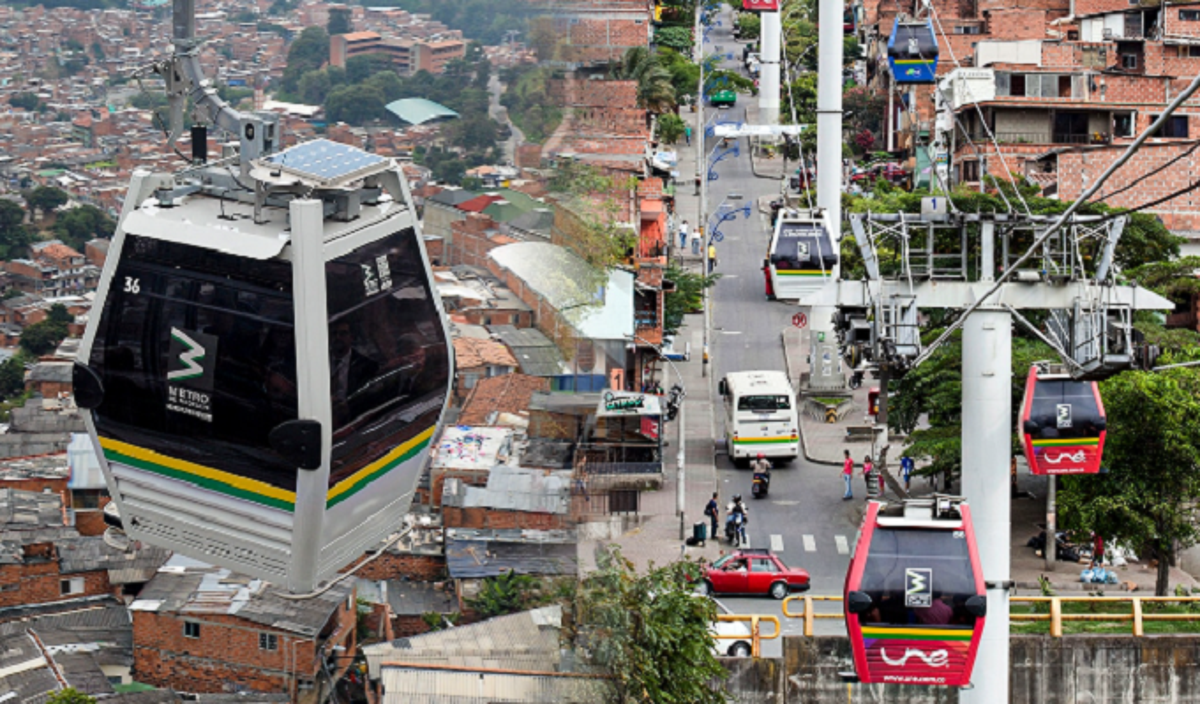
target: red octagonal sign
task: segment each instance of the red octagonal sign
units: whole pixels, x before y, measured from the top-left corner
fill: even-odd
[[[779,11],[779,0],[743,0],[743,10],[754,12],[775,12]]]

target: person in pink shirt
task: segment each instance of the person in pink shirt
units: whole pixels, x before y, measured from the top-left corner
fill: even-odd
[[[870,483],[872,479],[873,465],[870,455],[864,456],[863,467],[863,475],[868,498],[869,498],[870,487]]]
[[[854,464],[850,454],[850,450],[844,450],[843,478],[845,485],[845,492],[842,500],[849,500],[853,499],[852,490],[852,477]]]

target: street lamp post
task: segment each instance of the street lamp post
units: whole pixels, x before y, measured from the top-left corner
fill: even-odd
[[[677,419],[678,424],[677,455],[677,514],[680,519],[680,540],[686,539],[687,535],[686,515],[685,464],[685,411],[683,400],[686,396],[686,388],[684,384],[682,374],[671,359],[664,354],[660,345],[652,343],[633,333],[632,338],[642,342],[656,351],[660,357],[676,374],[681,391]],[[664,373],[664,382],[668,380]]]

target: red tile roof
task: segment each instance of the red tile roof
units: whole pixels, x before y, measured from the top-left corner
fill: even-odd
[[[516,414],[528,409],[532,394],[537,391],[549,391],[549,379],[517,373],[511,373],[479,380],[464,404],[458,423],[464,425],[474,426],[490,424],[488,417],[492,412]]]
[[[480,213],[494,202],[504,199],[500,195],[495,195],[485,194],[463,202],[458,205],[458,209],[463,211]]]

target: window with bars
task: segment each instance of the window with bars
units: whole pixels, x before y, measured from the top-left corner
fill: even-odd
[[[266,633],[259,633],[259,650],[274,651],[278,650],[278,637],[276,634]]]

